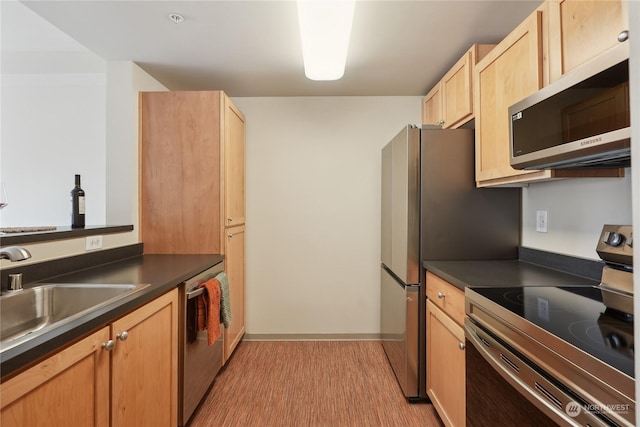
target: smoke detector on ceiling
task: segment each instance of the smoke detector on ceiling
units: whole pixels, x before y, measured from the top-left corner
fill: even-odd
[[[184,17],[182,15],[175,13],[170,13],[168,16],[170,20],[176,24],[178,24],[184,21]]]

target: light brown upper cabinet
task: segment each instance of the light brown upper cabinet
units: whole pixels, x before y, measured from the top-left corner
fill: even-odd
[[[225,238],[225,228],[245,224],[245,118],[223,91],[187,91],[183,92],[141,92],[140,130],[141,238],[146,253],[181,253],[190,254],[213,253],[224,254]]]
[[[555,81],[564,74],[581,65],[619,43],[618,38],[622,32],[628,30],[628,2],[619,0],[599,1],[571,0],[547,0],[549,20],[549,37],[550,81]]]
[[[510,122],[508,110],[510,106],[539,90],[549,82],[550,69],[545,41],[549,38],[548,12],[549,3],[545,2],[508,35],[476,65],[474,76],[475,141],[476,147],[476,183],[478,187],[521,184],[547,179],[578,177],[624,177],[624,169],[562,170],[516,170],[510,166]]]
[[[223,155],[224,163],[223,167],[224,187],[224,193],[225,201],[224,205],[226,226],[231,227],[245,224],[245,119],[242,113],[229,99],[228,97],[224,96],[224,118],[225,122],[224,129],[225,134],[223,140]]]
[[[476,176],[477,185],[481,186],[510,183],[531,179],[533,174],[537,178],[550,178],[550,171],[521,171],[513,169],[510,165],[510,155],[508,107],[543,87],[543,76],[542,11],[536,10],[507,36],[476,66],[475,79],[475,102]]]
[[[422,116],[424,124],[441,126],[445,128],[457,128],[473,118],[473,71],[476,63],[487,54],[495,45],[479,44],[474,44],[427,94],[423,99]]]
[[[428,125],[441,126],[444,122],[444,116],[443,112],[441,82],[438,82],[423,99],[422,104],[422,124]]]

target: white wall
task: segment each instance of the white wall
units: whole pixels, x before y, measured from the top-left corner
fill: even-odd
[[[247,210],[246,253],[247,331],[248,335],[291,334],[377,334],[379,330],[380,178],[380,149],[407,124],[420,122],[420,97],[296,97],[292,98],[233,98],[234,103],[245,113],[247,121],[246,178]]]
[[[522,230],[522,246],[591,259],[600,260],[595,250],[603,224],[632,224],[631,179],[631,168],[627,168],[624,178],[587,178],[558,180],[531,184],[523,189]],[[548,214],[548,233],[536,232],[536,210],[546,210]]]
[[[139,131],[138,123],[139,105],[139,91],[164,91],[169,90],[131,61],[109,61],[107,65],[107,79],[108,83],[107,100],[107,128],[106,173],[107,185],[106,202],[106,219],[108,224],[133,224],[135,233],[139,235],[138,195],[139,191],[138,179],[139,153],[138,143]]]
[[[70,226],[70,190],[74,187],[74,174],[82,174],[82,186],[87,194],[87,225],[104,224],[105,218],[106,125],[105,120],[106,66],[104,61],[18,2],[6,1],[1,3],[2,31],[1,119],[0,178],[7,188],[9,205],[0,212],[0,225],[5,226]]]
[[[7,184],[10,205],[0,212],[0,226],[70,225],[70,191],[73,186],[73,174],[82,174],[82,185],[87,194],[87,225],[111,225],[134,224],[134,232],[105,235],[102,248],[106,249],[138,243],[138,90],[168,90],[131,61],[105,62],[18,2],[1,1],[2,35],[1,115],[2,135],[0,147],[0,179]],[[85,253],[84,238],[45,243],[25,245],[33,256],[22,265]],[[0,269],[10,265],[2,260]]]

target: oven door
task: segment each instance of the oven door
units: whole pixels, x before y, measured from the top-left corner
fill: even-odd
[[[522,426],[585,426],[609,426],[590,412],[581,409],[581,405],[545,375],[541,369],[522,357],[507,344],[467,317],[465,323],[466,403],[466,423],[467,427],[492,425],[501,426],[513,425]]]

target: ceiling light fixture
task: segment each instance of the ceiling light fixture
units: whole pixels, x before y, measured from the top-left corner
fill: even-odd
[[[306,77],[312,80],[328,81],[340,79],[344,74],[351,30],[356,0],[297,0],[297,7],[301,37],[305,72]]]

